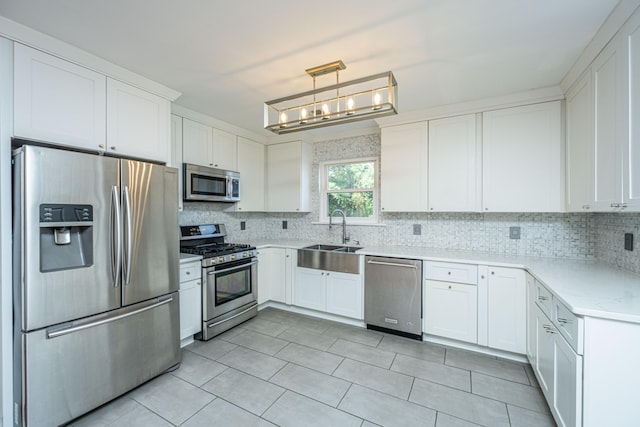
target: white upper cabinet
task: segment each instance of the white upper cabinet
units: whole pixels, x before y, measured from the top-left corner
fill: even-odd
[[[237,148],[236,135],[184,118],[183,121],[183,162],[209,167],[237,171]]]
[[[237,142],[236,135],[214,128],[213,131],[213,167],[221,169],[236,171],[238,167],[237,162]]]
[[[183,162],[209,167],[213,167],[213,128],[188,119],[183,118]]]
[[[567,179],[566,192],[566,203],[567,211],[574,212],[587,211],[593,207],[594,190],[594,136],[593,99],[591,75],[588,71],[578,81],[567,95],[566,108],[567,125],[566,129],[567,143],[566,175]]]
[[[476,113],[462,116],[433,120],[428,121],[428,201],[430,211],[444,211],[453,212],[480,211],[481,193],[481,149],[477,126]]]
[[[171,158],[170,129],[170,102],[163,98],[134,87],[112,79],[107,79],[107,151],[143,159],[155,160],[166,163]]]
[[[90,70],[15,42],[14,47],[14,136],[19,137],[101,151],[105,150],[106,138],[106,77]]]
[[[562,132],[560,101],[550,102],[491,111],[483,113],[483,210],[490,212],[564,212],[564,150]]]
[[[623,133],[625,140],[623,144],[623,198],[622,202],[627,210],[640,211],[640,13],[636,13],[630,20],[623,29],[624,40],[625,44],[624,51],[628,52],[625,82],[627,86],[628,102],[625,112],[625,119],[624,128],[628,130],[628,134]]]
[[[311,150],[308,144],[301,141],[267,145],[267,190],[266,209],[270,212],[310,212],[310,184],[311,158]]]
[[[621,141],[619,133],[622,127],[622,108],[624,104],[622,100],[622,54],[619,50],[619,44],[614,40],[606,47],[594,61],[592,67],[592,74],[594,93],[594,117],[595,121],[594,162],[594,209],[600,211],[614,209],[622,200],[622,166],[620,141]]]
[[[381,128],[381,210],[389,212],[393,211],[404,212],[427,212],[427,122],[422,122]]]
[[[252,211],[265,211],[265,149],[264,145],[242,137],[238,137],[237,146],[237,169],[241,177],[241,194],[240,201],[236,205],[237,210],[245,212]]]

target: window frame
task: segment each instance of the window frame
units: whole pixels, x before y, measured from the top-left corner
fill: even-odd
[[[368,218],[362,217],[346,217],[347,224],[377,224],[379,217],[379,159],[376,157],[359,158],[335,160],[324,161],[319,163],[319,222],[328,224],[330,220],[327,210],[327,197],[329,193],[372,191],[373,195],[373,212],[372,217]],[[374,184],[372,188],[360,188],[333,190],[328,190],[328,167],[337,165],[354,164],[359,163],[373,163]]]

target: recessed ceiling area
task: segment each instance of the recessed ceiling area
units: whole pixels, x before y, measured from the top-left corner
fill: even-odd
[[[263,129],[263,102],[311,89],[312,81],[304,69],[341,59],[348,66],[339,76],[345,81],[385,71],[393,71],[399,86],[399,112],[404,112],[558,85],[617,3],[617,0],[410,0],[364,0],[311,2],[194,0],[183,2],[164,0],[57,0],[5,0],[0,3],[0,15],[66,42],[181,92],[177,104],[265,136],[272,134]]]

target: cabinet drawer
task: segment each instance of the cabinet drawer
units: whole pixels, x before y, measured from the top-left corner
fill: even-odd
[[[583,354],[583,344],[582,340],[583,334],[583,319],[575,315],[562,303],[555,298],[553,300],[553,322],[563,336],[578,354]]]
[[[477,285],[477,274],[478,269],[476,265],[453,263],[442,262],[424,261],[424,269],[425,279],[460,283]]]
[[[549,318],[553,318],[552,311],[552,306],[553,304],[552,299],[552,295],[543,285],[536,281],[535,284],[536,288],[535,293],[535,300],[537,304],[541,309]]]
[[[188,263],[180,265],[180,274],[179,279],[181,283],[183,282],[201,278],[201,266],[200,262],[195,262],[191,263]]]
[[[181,281],[179,287],[180,290],[187,290],[196,287],[200,288],[201,284],[201,280],[199,277],[198,279],[186,281]]]

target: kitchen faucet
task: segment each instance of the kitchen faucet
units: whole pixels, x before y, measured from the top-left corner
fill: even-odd
[[[346,216],[343,210],[338,209],[334,209],[330,215],[329,226],[330,230],[332,226],[332,218],[335,213],[338,213],[342,215],[342,243],[345,244],[351,239],[347,236],[346,231]]]

